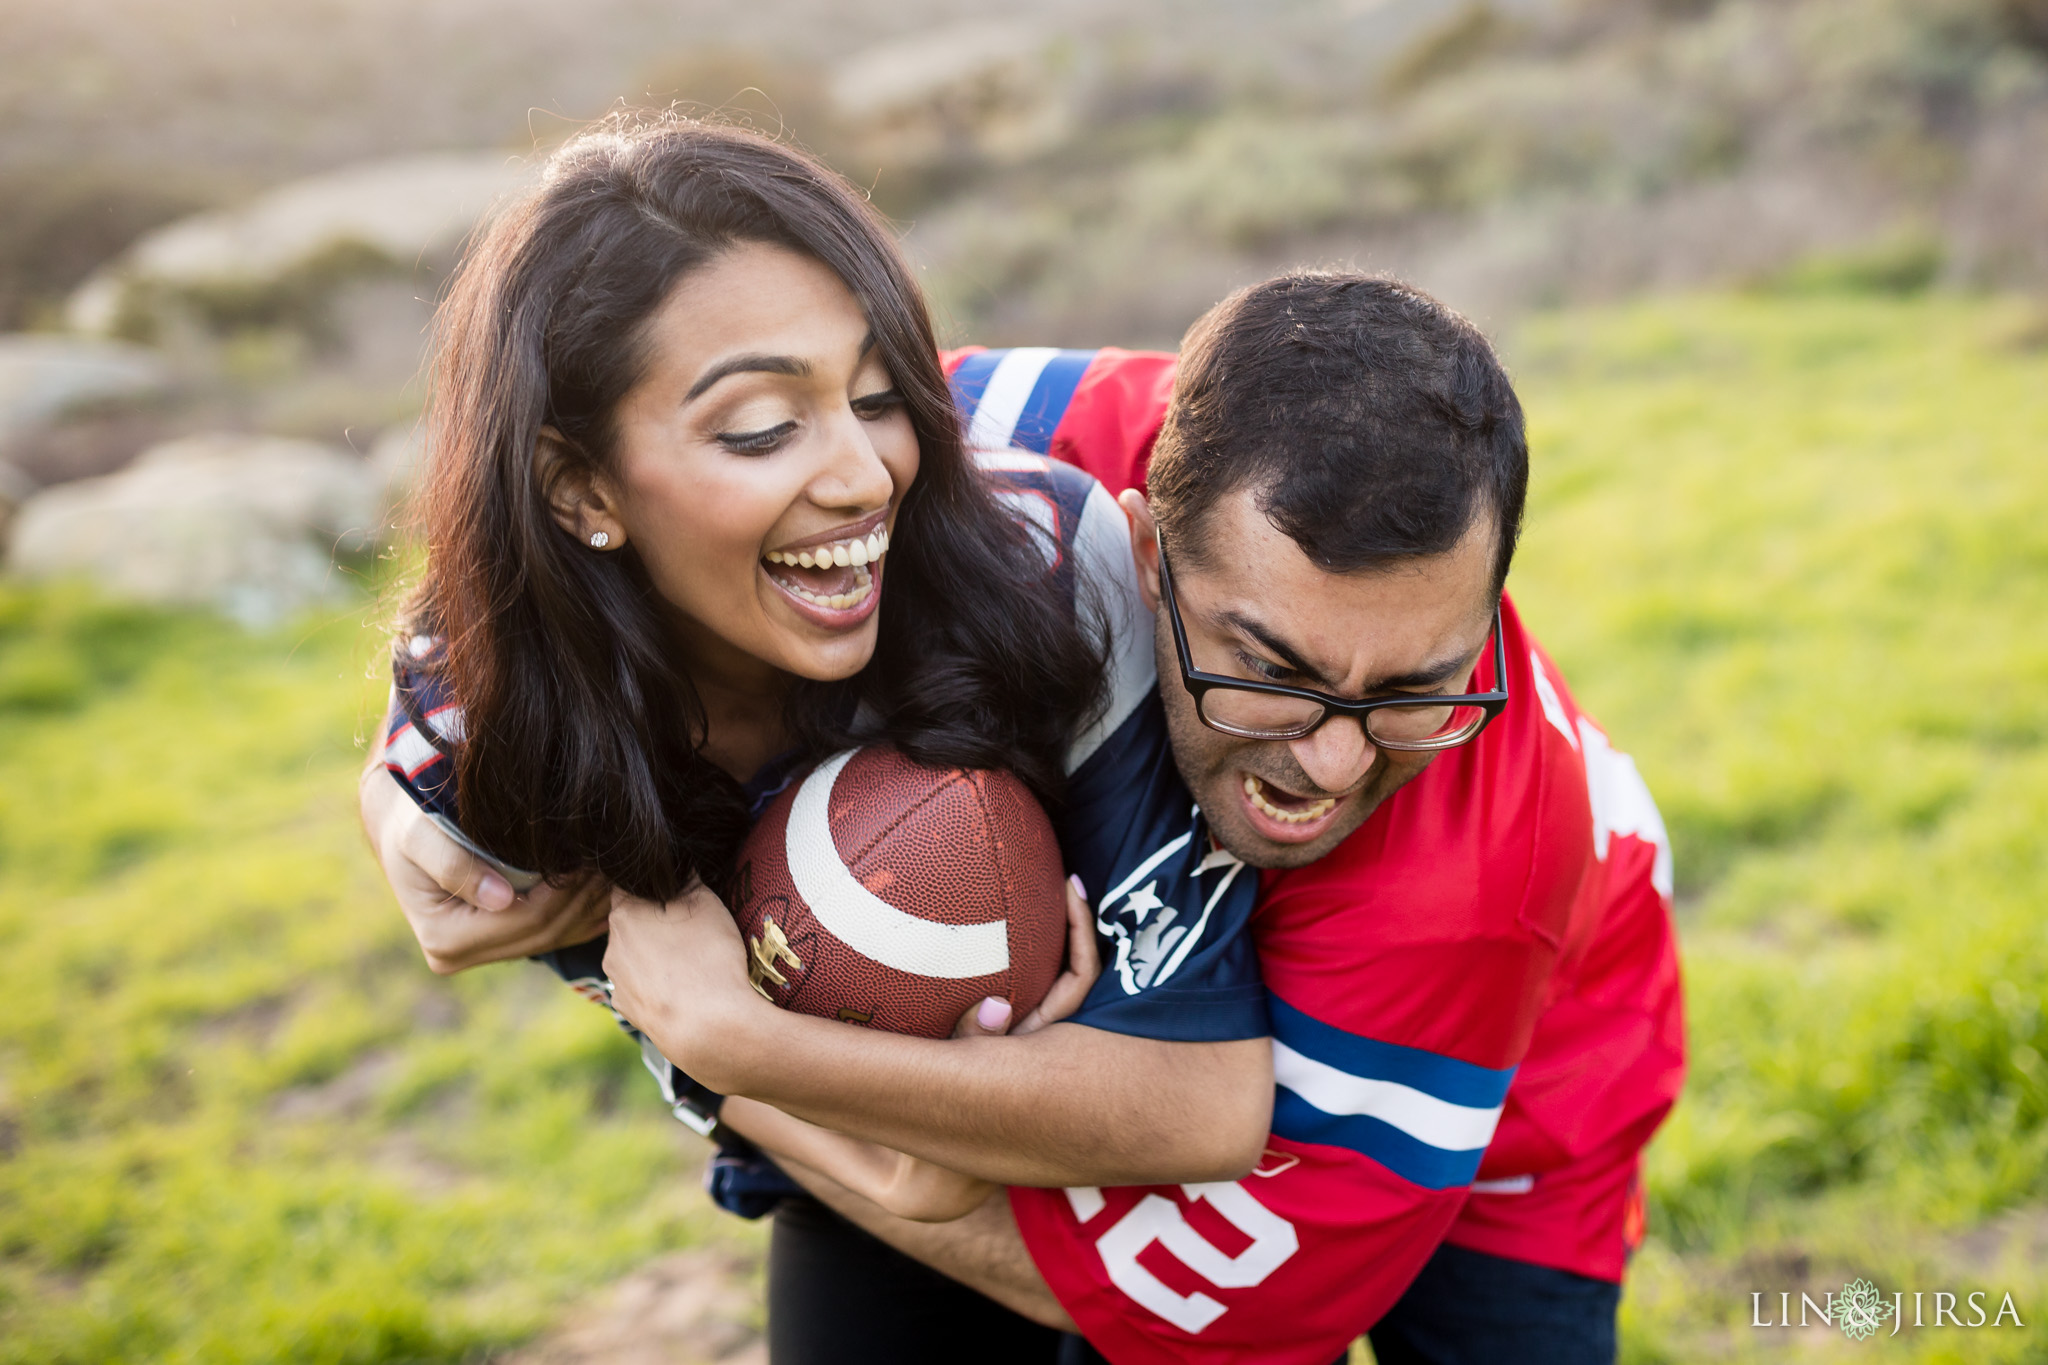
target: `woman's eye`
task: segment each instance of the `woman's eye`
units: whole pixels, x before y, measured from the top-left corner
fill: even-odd
[[[857,415],[866,420],[875,420],[893,410],[904,406],[906,400],[894,388],[852,400],[851,406]]]
[[[796,430],[797,424],[793,419],[760,431],[739,433],[718,433],[714,439],[731,451],[742,454],[759,454],[771,451],[781,445]]]

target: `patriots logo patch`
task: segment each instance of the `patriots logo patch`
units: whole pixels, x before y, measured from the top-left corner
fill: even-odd
[[[1212,911],[1244,866],[1233,854],[1213,847],[1191,868],[1189,849],[1207,847],[1197,812],[1196,826],[1156,851],[1104,898],[1097,912],[1097,930],[1116,945],[1112,968],[1125,994],[1133,995],[1169,980],[1200,941]],[[1200,895],[1200,878],[1215,869],[1225,873],[1205,899]],[[1192,904],[1201,903],[1200,915],[1190,915]]]

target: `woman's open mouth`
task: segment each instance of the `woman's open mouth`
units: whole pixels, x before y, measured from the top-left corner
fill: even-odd
[[[764,571],[803,617],[830,628],[842,628],[865,619],[878,603],[882,560],[889,548],[889,532],[878,513],[872,526],[820,543],[770,549],[763,557]]]

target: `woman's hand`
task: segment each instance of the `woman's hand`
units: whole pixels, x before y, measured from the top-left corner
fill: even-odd
[[[727,1094],[739,1089],[732,1072],[740,1030],[755,1012],[775,1010],[748,983],[744,943],[737,926],[720,898],[700,885],[664,905],[616,890],[612,893],[609,942],[603,968],[612,985],[612,1005],[652,1039],[665,1057],[703,1084]]]
[[[431,970],[443,976],[485,963],[518,958],[587,941],[603,933],[610,908],[609,886],[595,876],[562,885],[544,883],[522,894],[444,835],[379,764],[372,762],[359,783],[360,806],[366,835]]]
[[[1073,1014],[1085,1000],[1101,971],[1094,916],[1078,876],[1070,876],[1066,883],[1068,940],[1065,967],[1038,1006],[1013,1026],[1011,1002],[990,996],[963,1015],[955,1029],[955,1038],[1007,1034],[1020,1036],[1032,1033]]]

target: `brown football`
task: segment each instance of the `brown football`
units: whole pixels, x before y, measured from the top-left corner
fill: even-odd
[[[749,975],[757,991],[784,1008],[903,1033],[946,1038],[964,1012],[987,995],[1009,999],[1018,1018],[1039,1004],[1057,975],[1064,955],[1065,919],[1062,862],[1049,820],[1023,783],[1005,772],[924,767],[886,746],[836,754],[781,794],[759,820],[742,850],[731,905],[747,945]]]

